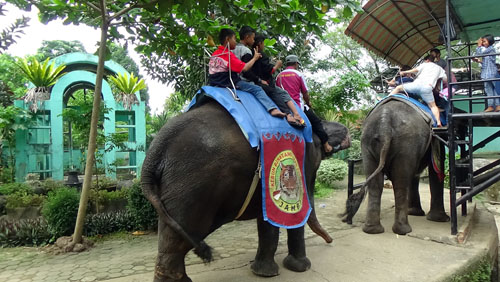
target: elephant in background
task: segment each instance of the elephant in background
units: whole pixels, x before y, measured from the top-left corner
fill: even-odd
[[[191,249],[206,262],[212,259],[211,248],[203,241],[207,236],[221,226],[234,220],[246,197],[259,161],[259,152],[250,146],[237,124],[226,110],[215,102],[211,101],[171,120],[161,129],[153,141],[147,153],[142,170],[141,185],[146,198],[152,203],[159,215],[159,242],[154,281],[191,281],[185,270],[185,255]],[[258,276],[274,276],[279,274],[277,264],[274,259],[279,237],[279,228],[275,227],[263,220],[262,211],[262,195],[257,191],[239,220],[244,220],[257,218],[257,225],[259,241],[255,260],[251,266],[252,271]],[[310,268],[311,263],[305,254],[304,227],[287,230],[289,253],[284,262],[285,267],[294,271],[304,271]],[[324,155],[318,136],[314,136],[314,143],[306,143],[305,176],[311,206],[314,207],[313,189],[317,170]],[[347,128],[338,123],[325,122],[324,127],[329,136],[329,142],[336,151],[350,147],[350,138]],[[308,223],[312,230],[321,236],[329,243],[332,239],[319,223],[313,208]]]
[[[422,210],[418,188],[420,174],[428,165],[431,194],[431,207],[427,216],[428,220],[441,222],[450,220],[444,211],[443,189],[444,183],[440,180],[432,167],[431,158],[431,145],[432,131],[428,119],[411,106],[400,100],[393,99],[375,107],[364,122],[361,139],[362,155],[365,173],[367,178],[360,191],[349,198],[346,203],[346,211],[343,215],[346,222],[352,219],[359,207],[368,189],[368,203],[366,221],[363,227],[364,232],[372,234],[385,232],[380,222],[381,195],[383,190],[384,174],[392,181],[395,199],[395,219],[392,228],[394,233],[404,235],[412,231],[408,221],[408,215],[424,216],[426,212]],[[444,152],[444,145],[440,144],[441,152]],[[444,161],[441,161],[441,169],[444,170]]]

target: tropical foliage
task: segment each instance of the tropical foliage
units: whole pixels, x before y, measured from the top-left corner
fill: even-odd
[[[109,57],[108,38],[126,38],[117,31],[120,26],[125,28],[130,35],[127,39],[139,45],[138,50],[148,57],[155,53],[157,59],[169,60],[168,55],[178,56],[180,65],[184,64],[190,58],[202,59],[206,43],[204,39],[217,34],[221,27],[229,25],[235,26],[248,25],[265,29],[284,37],[290,36],[314,34],[320,35],[326,28],[326,22],[330,19],[326,12],[341,3],[347,14],[360,6],[356,0],[300,0],[258,0],[251,3],[247,0],[209,0],[200,2],[192,0],[150,1],[140,0],[132,1],[118,0],[107,3],[106,1],[60,1],[38,0],[8,0],[19,7],[29,10],[33,4],[40,10],[40,18],[44,23],[57,18],[63,18],[65,24],[77,24],[84,23],[101,29],[101,38],[98,51],[99,58],[96,78],[95,93],[101,93],[105,59]],[[93,155],[88,153],[84,182],[73,242],[81,242],[88,195],[91,179],[90,166],[93,161]],[[98,113],[101,100],[99,95],[94,95],[94,100],[88,151],[93,153],[96,148]],[[195,69],[193,73],[198,73],[199,69]],[[299,46],[305,45],[303,40]],[[294,44],[286,44],[292,48]]]
[[[50,65],[48,58],[41,63],[36,58],[31,58],[29,59],[21,59],[16,63],[26,77],[35,87],[29,89],[24,97],[25,102],[30,104],[30,109],[34,112],[36,112],[38,108],[38,101],[47,100],[50,94],[49,88],[56,83],[59,78],[64,75],[63,71],[66,66],[62,64],[56,67],[53,61]]]
[[[0,31],[0,54],[8,49],[10,45],[16,43],[16,39],[20,38],[21,34],[25,34],[22,29],[27,27],[30,19],[23,16],[22,18],[16,19],[14,23],[13,23],[8,27]],[[7,11],[4,9],[5,3],[0,3],[0,16],[4,16]]]
[[[133,104],[140,104],[135,94],[137,92],[141,90],[146,88],[145,80],[137,78],[133,73],[129,75],[125,73],[123,74],[119,73],[114,76],[109,76],[108,78],[119,91],[119,93],[116,93],[116,100],[123,103],[124,108],[130,110]]]

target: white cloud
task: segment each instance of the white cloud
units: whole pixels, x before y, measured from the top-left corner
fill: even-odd
[[[37,49],[40,47],[43,40],[66,40],[68,41],[77,40],[82,42],[87,52],[94,53],[97,49],[97,44],[100,39],[100,30],[83,25],[63,25],[62,20],[54,20],[45,25],[39,22],[36,7],[30,12],[26,12],[18,9],[12,5],[8,4],[5,7],[5,16],[0,16],[0,30],[2,30],[10,25],[18,18],[25,16],[31,19],[28,27],[24,29],[25,34],[16,40],[17,43],[10,46],[7,52],[12,55],[21,57],[31,54],[35,54]],[[140,63],[139,56],[132,48],[129,48],[129,53],[132,59],[139,65],[141,74],[144,77],[149,89],[149,104],[153,113],[157,114],[162,112],[165,100],[174,90],[169,86],[154,80],[149,77]]]

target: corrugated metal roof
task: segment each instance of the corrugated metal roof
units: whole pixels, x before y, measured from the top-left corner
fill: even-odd
[[[370,50],[387,60],[398,65],[414,65],[421,56],[434,47],[443,44],[440,34],[441,28],[444,24],[446,15],[446,0],[372,0],[363,6],[363,12],[356,15],[347,28],[345,33]],[[500,25],[500,0],[451,0],[451,10],[455,29],[464,41],[474,40],[487,33],[498,34]],[[485,26],[494,26],[486,31]]]

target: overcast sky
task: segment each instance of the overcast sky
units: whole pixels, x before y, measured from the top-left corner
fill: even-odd
[[[97,48],[97,43],[100,38],[100,31],[84,25],[74,26],[76,25],[63,25],[61,20],[52,21],[46,25],[39,22],[36,12],[32,10],[30,13],[20,10],[8,3],[5,7],[5,16],[0,16],[0,31],[14,23],[15,19],[24,16],[31,18],[29,22],[29,27],[24,29],[25,34],[21,38],[17,39],[17,43],[10,46],[6,53],[16,56],[22,57],[29,54],[35,54],[37,49],[40,47],[43,40],[66,40],[68,41],[77,40],[82,42],[87,52],[94,53]],[[139,56],[129,45],[129,54],[139,66],[141,75],[144,77],[149,88],[149,96],[150,94],[149,104],[154,114],[163,111],[163,107],[166,97],[173,92],[172,87],[165,85],[151,79],[146,73],[140,63]]]

